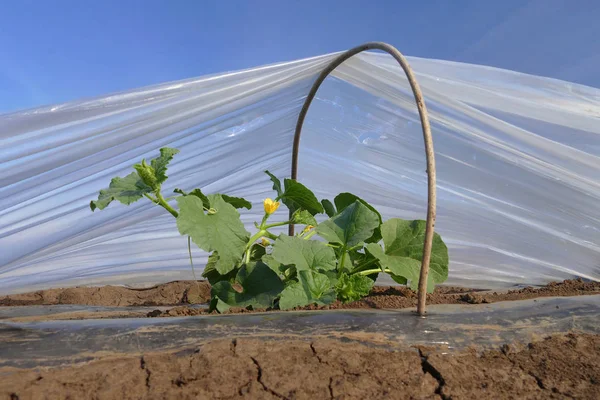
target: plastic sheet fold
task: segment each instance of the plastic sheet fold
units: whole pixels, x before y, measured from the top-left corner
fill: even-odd
[[[182,150],[172,162],[164,190],[202,188],[206,192],[224,192],[251,200],[257,209],[241,215],[249,231],[260,218],[262,198],[272,195],[270,182],[263,172],[266,168],[281,178],[289,176],[293,134],[298,113],[314,79],[335,55],[324,56],[159,85],[97,98],[0,115],[0,294],[61,286],[111,283],[137,286],[191,278],[185,238],[178,234],[173,217],[143,200],[128,207],[116,203],[101,212],[90,212],[89,204],[114,176],[127,174],[134,162],[157,155],[159,147],[168,146]],[[448,245],[451,259],[448,284],[489,289],[520,285],[537,285],[573,277],[600,280],[600,89],[488,67],[409,57],[429,108],[437,164],[438,186],[438,216],[436,228]],[[364,52],[343,63],[321,87],[305,121],[300,151],[299,179],[324,199],[348,190],[371,202],[385,217],[425,218],[426,186],[424,147],[416,106],[403,72],[389,55]],[[194,256],[199,267],[206,263],[206,254],[196,248]]]

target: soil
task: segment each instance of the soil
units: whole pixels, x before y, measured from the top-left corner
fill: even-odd
[[[311,342],[298,340],[265,340],[246,338],[213,341],[185,352],[145,354],[141,356],[114,357],[63,368],[0,371],[0,398],[13,400],[40,399],[346,399],[597,399],[600,392],[600,335],[571,334],[550,337],[526,346],[512,345],[482,352],[471,350],[448,355],[438,349],[399,348],[392,350],[356,343],[349,340],[315,339]]]
[[[88,312],[83,311],[56,314],[52,316],[39,316],[10,318],[18,322],[53,319],[119,318],[126,317],[167,317],[200,315],[209,313],[207,308],[190,307],[185,304],[192,303],[207,303],[210,299],[210,284],[206,281],[177,281],[145,289],[137,289],[115,286],[91,287],[81,287],[61,289],[53,289],[17,295],[10,295],[0,298],[0,306],[74,304],[96,306],[173,306],[169,309],[155,310],[146,313],[122,311]],[[493,292],[445,286],[437,287],[434,292],[428,295],[427,304],[475,304],[531,299],[543,297],[587,295],[600,294],[600,282],[587,282],[579,279],[553,283],[538,288],[528,287],[522,289],[503,292]],[[396,309],[417,307],[417,296],[415,292],[403,286],[376,286],[369,295],[361,300],[344,304],[338,301],[326,306],[309,306],[297,308],[297,310],[344,309]],[[242,313],[272,311],[263,309],[252,310],[237,308],[231,308],[228,313]]]
[[[427,304],[475,304],[532,299],[542,297],[589,295],[600,294],[600,282],[588,282],[578,279],[552,283],[539,288],[527,287],[522,289],[503,292],[487,292],[455,287],[449,287],[441,286],[436,288],[434,292],[427,296]],[[338,301],[326,306],[319,306],[315,305],[297,308],[297,310],[352,309],[396,309],[417,307],[417,296],[415,292],[405,287],[399,286],[376,286],[369,295],[361,300],[344,304]],[[155,310],[148,313],[147,317],[194,316],[208,313],[207,309],[192,308],[185,306],[179,306],[168,310]],[[241,313],[270,311],[265,309],[252,310],[233,308],[228,313]]]
[[[96,306],[157,306],[172,305],[184,303],[204,303],[210,301],[210,284],[205,281],[199,281],[196,285],[195,281],[176,281],[143,289],[136,289],[119,286],[85,287],[64,288],[44,290],[24,294],[8,295],[0,298],[0,306],[50,305],[69,304]]]

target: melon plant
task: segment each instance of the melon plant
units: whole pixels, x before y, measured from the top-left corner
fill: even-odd
[[[191,242],[210,254],[202,275],[211,283],[211,309],[224,312],[233,307],[260,309],[275,308],[286,310],[313,304],[326,305],[338,300],[344,302],[356,301],[369,294],[379,274],[387,274],[396,282],[416,290],[421,264],[425,234],[425,221],[394,218],[383,221],[379,212],[371,205],[352,193],[340,193],[332,200],[324,199],[319,201],[312,191],[302,184],[292,179],[280,180],[267,170],[265,179],[272,180],[274,196],[263,201],[263,219],[255,224],[255,233],[247,231],[240,218],[240,209],[252,209],[252,204],[245,199],[220,193],[205,194],[199,187],[189,191],[174,189],[173,197],[166,199],[160,189],[167,179],[167,165],[179,151],[172,148],[161,148],[159,156],[148,163],[144,160],[133,166],[134,171],[123,178],[117,177],[112,179],[108,188],[100,191],[98,199],[90,202],[91,210],[102,210],[114,201],[127,205],[144,198],[163,208],[175,218],[180,235],[188,235],[188,249]],[[448,277],[448,249],[436,232],[434,236],[428,283],[428,292]],[[295,236],[271,233],[273,228],[290,224],[304,226]],[[270,218],[282,205],[288,209],[290,218],[282,222],[269,222]],[[316,217],[322,213],[324,220],[318,224]]]

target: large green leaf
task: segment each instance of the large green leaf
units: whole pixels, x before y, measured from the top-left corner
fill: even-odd
[[[179,153],[179,150],[177,149],[165,147],[160,149],[160,156],[152,160],[150,164],[154,171],[157,182],[159,185],[166,181],[167,177],[166,173],[168,164],[172,160],[173,156]]]
[[[116,177],[112,179],[107,189],[100,190],[98,200],[90,202],[90,207],[93,212],[97,208],[101,210],[107,207],[113,200],[117,200],[123,204],[128,205],[140,199],[144,194],[152,192],[152,188],[148,186],[142,181],[137,172],[134,171],[124,178]]]
[[[310,270],[298,271],[299,282],[294,282],[286,287],[281,294],[279,305],[280,309],[284,310],[316,303],[320,305],[325,305],[333,303],[336,299],[336,295],[330,280],[326,275]]]
[[[236,208],[237,209],[245,208],[249,210],[252,208],[252,204],[244,198],[225,195],[226,194],[221,194],[222,197],[224,201],[230,204]]]
[[[324,271],[336,269],[336,257],[333,249],[321,242],[313,240],[307,240],[297,237],[292,237],[281,234],[273,245],[272,257],[278,262],[284,265],[294,265],[298,271],[309,270],[322,270]]]
[[[292,179],[285,179],[284,182],[285,190],[281,198],[284,203],[292,213],[299,209],[303,209],[308,211],[312,215],[318,214],[323,212],[323,207],[316,197],[313,192],[300,183]]]
[[[368,277],[359,274],[349,275],[342,273],[336,284],[335,288],[337,295],[337,297],[340,301],[345,302],[356,301],[369,294],[375,282]]]
[[[369,253],[378,259],[382,267],[391,271],[390,276],[391,274],[393,278],[398,277],[404,278],[411,281],[411,288],[413,282],[416,284],[419,278],[421,263],[421,261],[409,257],[405,257],[397,255],[390,255],[383,251],[380,245],[375,243],[369,243],[366,247]],[[399,280],[393,279],[402,284],[402,279]]]
[[[174,188],[174,193],[177,193],[185,196],[192,195],[197,197],[201,199],[204,207],[208,210],[210,207],[210,203],[207,196],[201,191],[202,190],[197,188],[192,191],[193,192],[187,193],[181,189],[177,188],[175,190]]]
[[[217,212],[211,213],[204,213],[202,199],[195,196],[183,196],[177,197],[179,212],[177,219],[177,224],[179,231],[182,235],[189,235],[200,248],[208,252],[217,251],[219,256],[219,261],[215,267],[220,274],[227,274],[239,263],[250,236],[240,219],[238,211],[230,204],[224,201],[221,195],[208,195],[211,207]]]
[[[223,281],[234,282],[236,276],[238,271],[234,269],[225,274],[220,274],[217,269],[219,261],[218,253],[215,250],[209,257],[206,265],[203,271],[202,276],[208,280],[210,284],[214,286],[218,282]]]
[[[426,221],[418,220],[410,221],[394,218],[383,223],[381,227],[385,250],[377,244],[372,243],[367,245],[367,250],[374,256],[378,258],[382,267],[391,270],[394,276],[405,278],[410,281],[411,288],[416,289],[418,285],[424,245]],[[447,248],[438,233],[434,234],[427,286],[429,292],[433,291],[435,284],[444,282],[448,276],[448,266],[449,260]],[[402,282],[399,278],[394,280]]]
[[[357,199],[354,203],[346,207],[336,215],[318,225],[317,230],[317,234],[330,242],[338,243],[348,248],[356,245],[364,241],[372,236],[375,229],[379,227],[380,222],[377,214],[371,210]]]
[[[382,223],[382,218],[379,212],[371,205],[364,200],[353,194],[346,192],[337,195],[334,200],[335,204],[337,208],[337,213],[341,213],[344,209],[352,204],[358,200],[372,211],[377,214],[380,224]],[[370,243],[378,243],[381,239],[381,234],[380,229],[381,228],[377,227],[370,238],[365,239],[365,242]]]
[[[273,306],[273,302],[280,294],[285,286],[275,272],[262,262],[254,262],[242,266],[235,280],[243,287],[241,292],[236,291],[230,282],[224,281],[219,282],[211,288],[211,294],[217,311],[222,312],[226,311],[230,307],[239,307],[268,308]]]
[[[326,214],[329,216],[327,217],[332,217],[336,214],[336,210],[334,206],[329,199],[322,199],[321,202],[322,205]]]
[[[267,170],[265,172],[270,178],[273,183],[273,188],[277,193],[278,197],[281,197],[283,194],[283,189],[281,183],[281,181],[275,176]]]
[[[293,224],[299,224],[306,225],[317,226],[317,222],[313,215],[308,212],[308,211],[301,209],[294,211],[291,220]]]
[[[265,254],[261,259],[261,261],[271,268],[278,276],[281,276],[284,272],[285,270],[289,268],[289,266],[287,266],[279,262],[273,258],[272,254]]]
[[[221,194],[221,196],[225,202],[229,203],[237,209],[244,208],[249,210],[252,208],[252,204],[244,198],[229,196],[230,195]],[[211,207],[208,197],[199,189],[197,188],[191,192],[187,193],[181,189],[177,188],[173,190],[174,192],[185,196],[190,195],[196,196],[202,200],[203,205],[206,209],[210,209]]]
[[[278,197],[288,208],[293,213],[300,209],[307,210],[312,215],[323,212],[323,207],[316,197],[313,192],[297,181],[292,179],[284,179],[284,185],[283,187],[280,180],[267,170],[265,172],[270,178],[273,183],[273,188],[277,193]]]
[[[353,194],[346,192],[337,195],[334,200],[336,209],[338,213],[342,212],[344,209],[353,204],[358,200],[359,201],[372,211],[377,214],[378,217],[381,223],[382,222],[382,218],[379,212],[375,208],[365,201],[359,197]]]

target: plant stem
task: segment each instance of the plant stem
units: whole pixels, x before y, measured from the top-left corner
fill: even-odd
[[[267,233],[267,231],[263,229],[261,229],[250,238],[248,244],[246,245],[246,249],[249,249],[255,242]]]
[[[270,239],[275,240],[279,237],[272,233],[271,232],[265,231],[264,237],[265,236]]]
[[[271,224],[262,226],[262,229],[266,230],[267,229],[274,227],[286,225],[292,222],[290,221],[287,221],[283,222],[275,223]]]
[[[372,259],[356,267],[352,272],[352,274],[360,272],[366,268],[369,267],[378,261],[377,259]]]
[[[158,205],[158,200],[150,195],[146,193],[143,195],[150,200],[152,202],[157,205]]]
[[[270,215],[270,214],[265,213],[265,215],[264,215],[260,225],[258,228],[261,229],[261,230],[265,228],[265,226],[266,222]]]
[[[376,273],[384,272],[387,273],[392,273],[394,272],[389,269],[386,269],[383,271],[379,268],[375,268],[377,269],[371,269],[358,272],[361,275],[365,276],[370,275]]]
[[[364,245],[364,243],[360,243],[348,249],[348,251],[351,251],[356,250],[362,248]]]
[[[196,276],[193,263],[191,249],[191,238],[192,237],[188,236],[188,250],[191,267],[193,277],[198,289],[198,295],[200,295],[200,287],[197,279]]]
[[[346,245],[343,245],[341,251],[341,257],[338,269],[338,276],[341,276],[341,274],[344,270],[344,262],[346,258],[346,252],[347,248]]]
[[[176,218],[178,217],[178,215],[177,211],[170,206],[161,195],[160,190],[155,191],[155,192],[157,199],[156,198],[156,203],[160,205],[164,208]]]
[[[309,239],[316,234],[316,229],[313,229],[312,231],[307,234],[307,235],[303,237],[303,239],[308,240]]]

